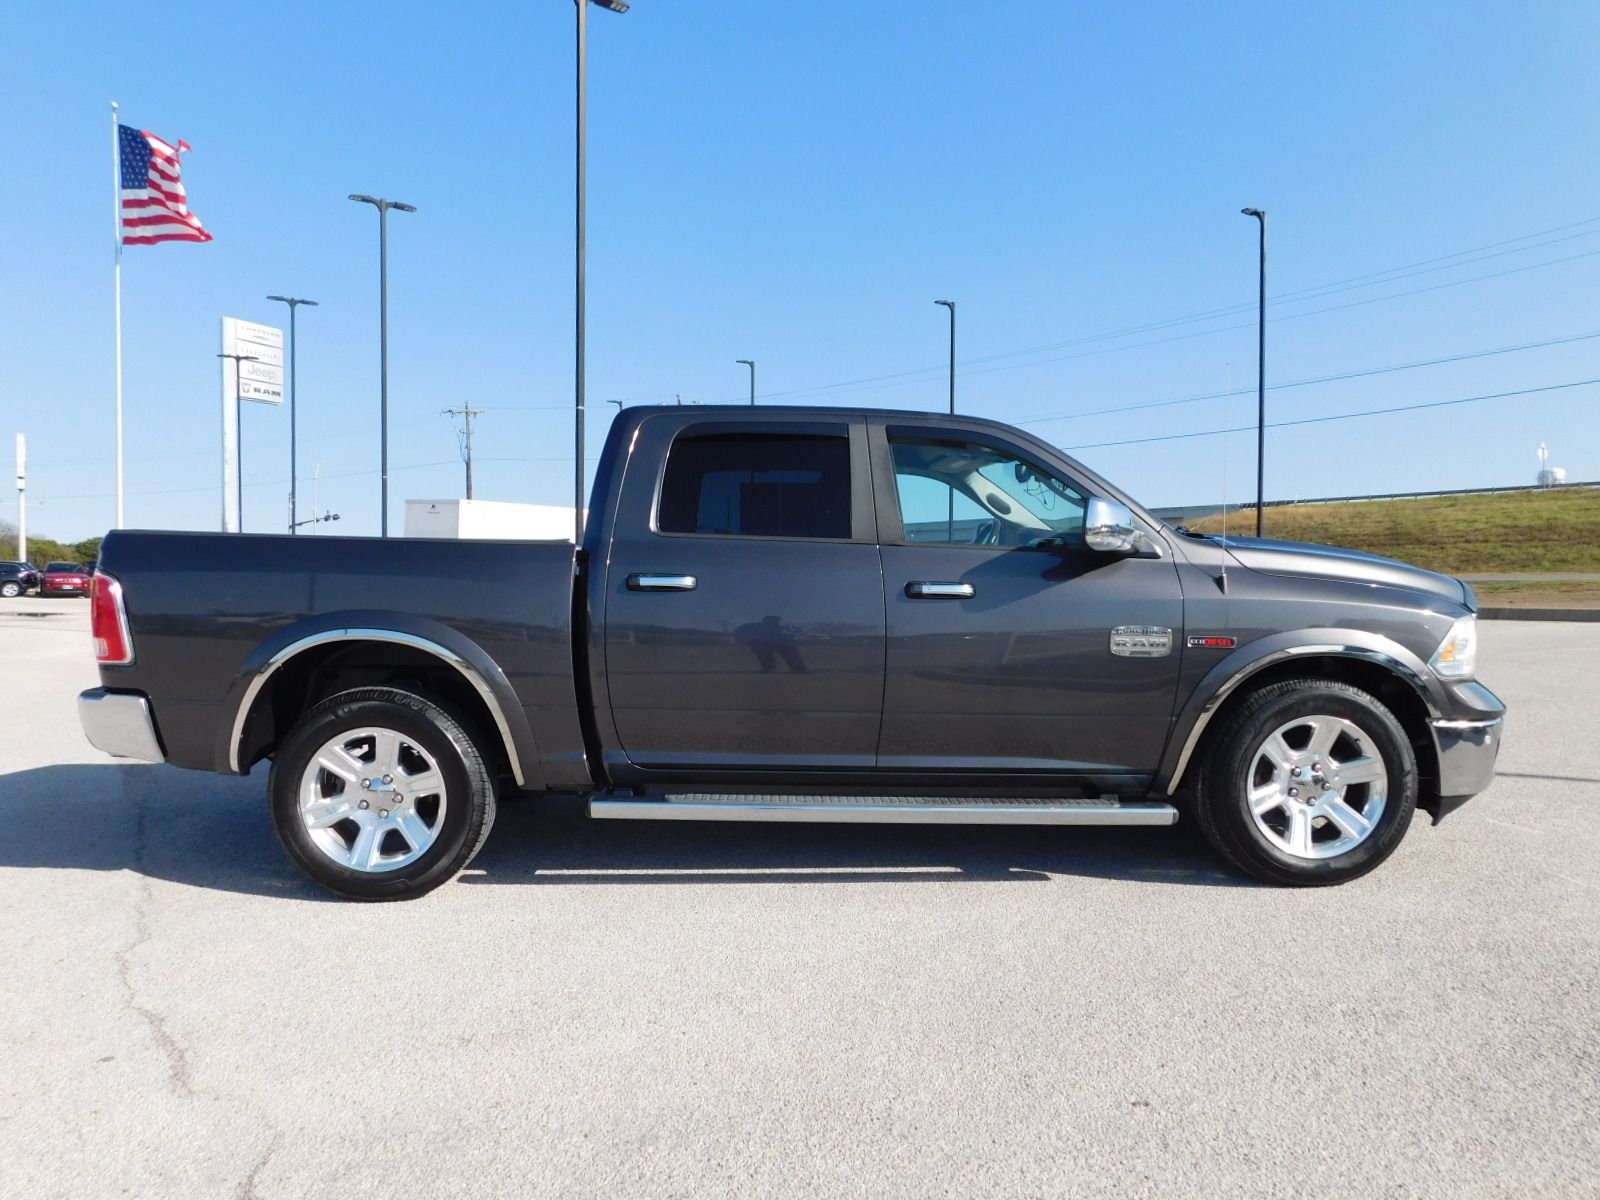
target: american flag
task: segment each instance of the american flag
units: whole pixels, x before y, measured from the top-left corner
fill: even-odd
[[[176,148],[150,133],[119,125],[121,208],[121,239],[124,244],[153,244],[166,241],[206,242],[213,239],[188,208],[186,192],[180,180],[181,168],[179,154],[191,148],[181,139]]]

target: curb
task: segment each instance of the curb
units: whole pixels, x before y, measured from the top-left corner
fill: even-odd
[[[1481,618],[1489,620],[1600,622],[1600,609],[1519,608],[1499,607],[1485,607],[1480,609],[1478,614]]]

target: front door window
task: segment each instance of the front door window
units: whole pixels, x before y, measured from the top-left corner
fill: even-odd
[[[891,430],[890,441],[905,542],[921,544],[953,544],[1010,547],[1081,546],[1086,500],[1082,492],[1047,470],[1008,451],[976,443],[916,437],[898,437]]]

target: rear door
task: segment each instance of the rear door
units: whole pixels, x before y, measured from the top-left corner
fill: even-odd
[[[603,645],[610,715],[626,764],[652,772],[735,768],[743,772],[866,769],[874,764],[881,715],[885,625],[882,582],[863,420],[852,418],[805,420],[782,414],[700,420],[665,414],[644,420],[624,478],[606,578]]]
[[[1081,533],[1089,487],[1038,454],[988,432],[873,422],[872,436],[878,486],[887,618],[887,672],[879,767],[891,771],[999,774],[1141,775],[1155,770],[1171,720],[1182,646],[1182,596],[1174,564],[1164,546],[1143,556],[1116,557],[1087,549]]]

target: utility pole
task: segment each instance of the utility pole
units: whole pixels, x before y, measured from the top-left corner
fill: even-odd
[[[464,433],[458,434],[461,440],[461,450],[465,465],[465,498],[471,501],[474,497],[472,457],[473,417],[488,411],[484,408],[475,408],[470,405],[465,405],[459,408],[453,407],[443,410],[443,415],[464,417]]]

